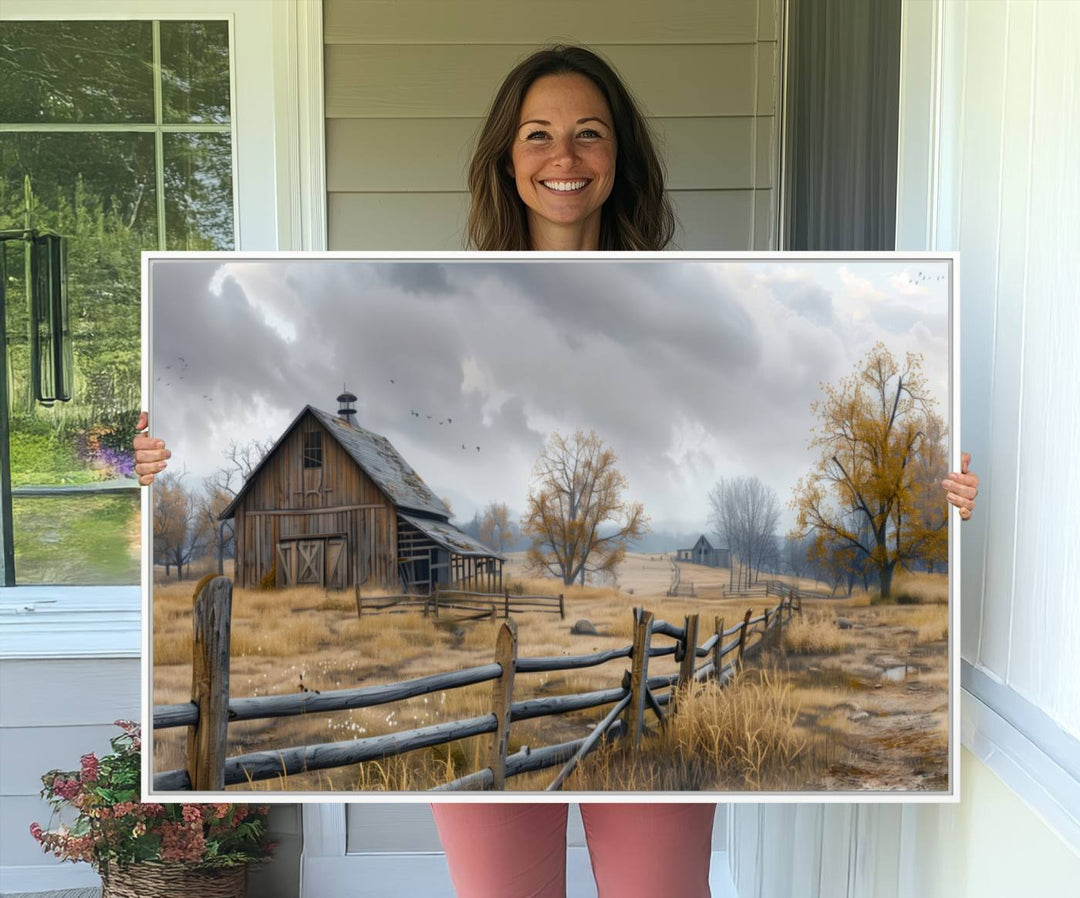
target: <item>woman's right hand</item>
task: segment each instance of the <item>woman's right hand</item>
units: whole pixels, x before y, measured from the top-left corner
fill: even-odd
[[[148,433],[142,433],[148,429],[148,415],[144,410],[140,415],[136,428],[138,432],[133,441],[133,445],[135,461],[135,471],[140,485],[146,486],[153,482],[155,475],[164,470],[171,455],[163,440],[150,437]]]

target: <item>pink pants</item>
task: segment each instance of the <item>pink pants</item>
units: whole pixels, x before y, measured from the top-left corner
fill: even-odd
[[[458,898],[565,898],[567,805],[563,804],[490,804],[433,804],[433,812]],[[674,896],[681,898],[709,898],[709,871],[714,804],[581,804],[581,810],[599,898],[646,898]]]

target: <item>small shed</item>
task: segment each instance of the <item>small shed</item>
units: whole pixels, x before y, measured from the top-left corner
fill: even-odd
[[[335,415],[308,405],[302,410],[260,462],[220,518],[234,520],[236,547],[236,584],[255,588],[272,576],[277,587],[313,585],[336,590],[362,585],[427,594],[436,586],[490,592],[502,591],[503,556],[450,523],[450,512],[384,436],[363,429],[352,421],[354,396],[347,393],[338,398],[345,406]]]
[[[677,550],[677,560],[713,567],[730,567],[730,550],[722,548],[714,548],[703,533],[693,547]]]

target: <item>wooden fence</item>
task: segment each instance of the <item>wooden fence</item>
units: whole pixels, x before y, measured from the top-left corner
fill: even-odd
[[[436,586],[430,595],[400,595],[369,597],[362,597],[358,587],[356,591],[357,614],[360,618],[366,613],[386,612],[391,613],[405,612],[414,609],[421,609],[425,615],[432,615],[437,618],[448,612],[465,612],[456,619],[462,620],[503,617],[508,619],[512,613],[538,612],[557,613],[565,620],[565,608],[564,595],[516,595],[505,589],[502,593],[484,593],[459,590],[444,590]]]
[[[562,766],[549,788],[557,790],[581,760],[604,740],[627,734],[635,746],[642,738],[647,710],[663,721],[666,705],[676,705],[679,689],[691,681],[711,678],[725,684],[744,660],[760,650],[766,639],[780,640],[784,622],[800,609],[797,597],[788,596],[756,618],[749,609],[738,624],[725,630],[723,618],[714,618],[712,634],[699,646],[699,615],[686,616],[682,627],[654,619],[653,613],[636,608],[632,645],[581,656],[518,658],[516,626],[509,617],[499,629],[494,663],[385,685],[333,691],[230,699],[228,678],[232,583],[225,577],[215,577],[201,589],[194,604],[193,685],[191,702],[154,707],[153,730],[187,726],[187,768],[154,774],[154,790],[220,791],[226,786],[366,762],[471,737],[492,734],[486,767],[436,789],[502,789],[507,778],[529,771]],[[287,717],[376,706],[485,682],[493,682],[491,714],[349,741],[286,748],[226,757],[227,730],[230,722]],[[513,701],[516,675],[587,668],[622,658],[630,660],[619,687],[578,694]],[[508,753],[510,725],[516,721],[606,706],[614,706],[586,738]],[[674,654],[679,673],[650,676],[649,659]],[[675,640],[671,645],[652,645],[658,635]]]

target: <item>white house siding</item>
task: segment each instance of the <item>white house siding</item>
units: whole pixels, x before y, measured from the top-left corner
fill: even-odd
[[[677,0],[668,4],[631,0],[582,3],[560,0],[540,6],[515,0],[448,4],[435,0],[326,0],[324,7],[326,151],[329,249],[455,250],[464,248],[463,229],[468,203],[464,177],[475,137],[496,88],[513,65],[537,47],[559,42],[588,44],[612,61],[649,113],[669,173],[668,184],[680,225],[675,241],[680,249],[775,249],[779,91],[779,0]]]

